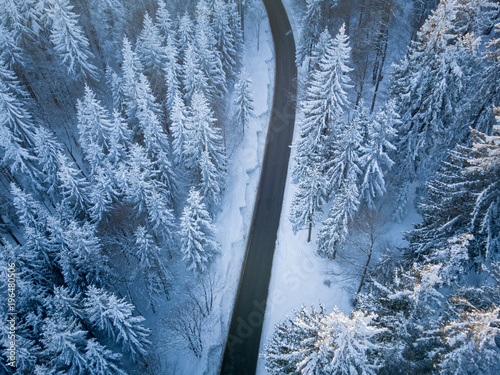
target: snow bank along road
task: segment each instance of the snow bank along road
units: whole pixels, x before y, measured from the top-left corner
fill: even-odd
[[[295,118],[297,70],[295,64],[295,45],[292,31],[286,12],[280,0],[264,0],[274,40],[276,69],[273,104],[268,131],[260,181],[241,276],[224,355],[221,374],[248,375],[255,374],[272,266],[272,262],[281,212]]]

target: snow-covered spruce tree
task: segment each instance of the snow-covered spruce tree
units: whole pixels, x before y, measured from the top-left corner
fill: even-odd
[[[339,134],[334,135],[330,159],[326,161],[326,168],[325,177],[327,181],[327,189],[334,194],[337,190],[341,189],[342,185],[347,178],[352,178],[356,181],[361,172],[360,164],[361,144],[361,135],[358,121],[353,121],[339,129]]]
[[[475,236],[469,247],[469,255],[474,262],[482,263],[497,259],[500,251],[500,239],[499,214],[500,190],[499,186],[500,162],[499,154],[500,136],[500,126],[495,124],[492,135],[487,135],[476,130],[471,130],[473,139],[471,148],[460,146],[454,151],[450,152],[450,161],[443,163],[435,178],[427,184],[427,197],[420,207],[424,222],[415,226],[415,229],[407,233],[412,251],[418,254],[427,254],[430,250],[444,246],[449,238],[467,233]]]
[[[156,13],[155,24],[160,31],[165,41],[166,41],[167,37],[171,35],[174,31],[174,24],[171,18],[170,11],[168,10],[166,2],[163,0],[158,0],[158,8]]]
[[[165,256],[162,253],[161,249],[156,243],[152,235],[146,231],[145,227],[139,226],[135,232],[135,249],[136,255],[139,261],[139,266],[140,274],[145,282],[150,304],[154,311],[155,302],[160,297],[164,296],[168,298],[169,292],[168,290],[170,285],[169,281],[170,277],[170,273],[168,270],[164,261]]]
[[[179,53],[179,60],[182,65],[186,65],[186,52],[189,45],[193,43],[194,33],[193,35],[194,26],[193,22],[191,18],[186,11],[181,17],[179,17],[178,25],[176,42]]]
[[[143,72],[143,67],[136,53],[132,50],[132,46],[129,40],[124,36],[122,50],[123,62],[121,67],[122,75],[119,83],[121,89],[113,96],[124,95],[119,101],[123,106],[129,122],[130,123],[134,124],[137,107],[137,101],[138,97],[137,90],[137,86],[139,79],[139,74]]]
[[[250,119],[256,117],[255,114],[254,100],[251,87],[252,81],[245,69],[243,68],[241,72],[235,85],[235,89],[236,97],[234,103],[236,105],[235,120],[242,127],[242,131],[244,134],[245,127]]]
[[[310,311],[304,306],[290,318],[278,324],[272,337],[267,344],[264,355],[266,362],[266,369],[272,374],[350,374],[375,374],[382,364],[373,354],[373,350],[380,349],[380,344],[376,343],[374,338],[384,330],[371,325],[376,318],[375,314],[366,314],[358,310],[353,312],[351,317],[347,316],[336,308],[328,315],[322,305],[318,311],[313,307]]]
[[[107,375],[126,375],[126,372],[120,369],[117,365],[122,357],[121,354],[113,352],[98,342],[95,338],[90,338],[87,342],[85,349],[85,360],[89,373]]]
[[[85,356],[85,348],[88,333],[83,328],[76,318],[67,318],[63,316],[53,317],[44,319],[42,345],[43,343],[43,350],[42,355],[47,359],[46,362],[52,373],[62,373],[70,375],[79,375],[87,372],[87,362]]]
[[[204,196],[209,207],[219,202],[220,194],[224,189],[225,185],[226,163],[226,159],[222,136],[220,129],[215,127],[215,119],[207,101],[202,93],[196,92],[193,96],[192,102],[189,111],[189,123],[185,146],[185,157],[186,165],[192,172],[192,177],[207,195]],[[209,182],[206,178],[209,174],[213,174]],[[205,161],[203,159],[204,153],[206,153]]]
[[[131,131],[128,127],[128,125],[118,110],[113,110],[113,121],[111,125],[111,134],[109,140],[109,151],[107,155],[107,159],[113,166],[117,166],[120,163],[124,162],[126,158],[128,148],[130,147],[131,141]]]
[[[322,206],[325,201],[325,197],[327,196],[325,187],[326,183],[320,171],[317,169],[315,164],[304,167],[309,168],[304,177],[297,186],[291,206],[290,219],[294,233],[301,229],[308,228],[308,237],[307,241],[310,242],[311,238],[312,228],[316,221],[318,216],[322,211]]]
[[[212,25],[216,43],[217,50],[220,52],[222,65],[227,77],[234,77],[237,59],[237,55],[234,35],[229,23],[229,14],[231,10],[231,6],[226,2],[222,0],[215,0],[213,7],[213,12]]]
[[[101,241],[97,234],[97,230],[96,226],[86,222],[83,224],[74,220],[59,219],[52,217],[49,219],[50,243],[53,251],[57,252],[57,260],[60,271],[68,288],[73,292],[81,292],[86,285],[93,284],[101,286],[107,285],[110,274],[110,270],[108,266],[108,259],[103,253]]]
[[[170,123],[172,122],[171,115],[173,108],[175,97],[178,94],[181,87],[180,81],[182,70],[178,62],[178,51],[174,41],[174,37],[172,35],[168,35],[165,48],[166,61],[163,67],[165,83],[166,83],[166,96],[164,101]]]
[[[219,251],[219,246],[214,237],[214,228],[209,214],[203,202],[199,192],[195,189],[191,188],[188,199],[181,218],[181,227],[180,231],[181,245],[181,250],[184,255],[183,259],[188,263],[188,268],[194,272],[204,272],[213,258]]]
[[[102,162],[104,159],[104,154],[108,152],[109,148],[109,141],[111,136],[112,124],[109,118],[109,114],[100,103],[91,89],[86,85],[83,99],[77,99],[77,113],[79,137],[79,142],[85,154],[86,158],[90,164],[94,174],[96,167],[102,167]],[[100,154],[101,156],[96,157],[96,153]]]
[[[422,180],[436,171],[440,163],[446,156],[447,149],[454,147],[458,143],[465,143],[469,135],[468,131],[470,126],[489,133],[491,126],[491,116],[484,116],[483,112],[488,111],[493,103],[490,93],[478,98],[483,60],[478,48],[480,42],[476,35],[481,35],[480,24],[487,24],[484,18],[492,4],[486,1],[474,1],[470,2],[442,0],[437,8],[422,26],[416,41],[410,48],[408,55],[397,65],[391,78],[390,93],[396,104],[395,110],[401,117],[401,126],[397,127],[398,134],[397,153],[394,159],[398,168],[395,174],[399,185],[405,187],[408,181],[416,177]],[[406,205],[406,200],[401,197],[399,205]]]
[[[59,190],[63,198],[62,203],[72,209],[75,214],[85,214],[90,202],[89,197],[89,184],[86,178],[83,176],[81,171],[75,168],[74,163],[70,162],[66,156],[60,152],[58,155],[59,167],[57,174],[59,182]]]
[[[197,21],[195,29],[195,34],[193,40],[193,44],[196,51],[197,61],[199,67],[207,79],[207,85],[205,95],[214,105],[216,100],[222,98],[223,94],[227,91],[226,74],[223,68],[221,53],[216,47],[216,41],[210,21],[209,22],[210,9],[204,0],[200,0],[197,5],[196,9],[197,15]]]
[[[137,40],[136,52],[144,68],[144,73],[148,76],[151,83],[151,86],[155,93],[162,96],[165,94],[165,81],[163,75],[163,70],[167,59],[165,47],[163,43],[163,39],[157,26],[150,17],[148,13],[144,14],[143,28]]]
[[[317,171],[321,179],[325,181],[328,160],[332,157],[331,151],[334,147],[334,134],[342,130],[341,118],[343,113],[343,109],[347,103],[347,95],[346,91],[349,87],[349,79],[347,75],[351,69],[347,67],[350,51],[344,25],[334,40],[324,37],[328,42],[325,46],[325,50],[320,53],[321,57],[316,70],[311,71],[309,84],[306,89],[306,93],[300,107],[305,117],[299,124],[300,130],[300,136],[294,146],[297,150],[295,158],[295,165],[292,174],[295,183],[310,187],[315,186],[306,180],[317,175],[310,171]],[[331,190],[326,183],[322,188],[326,192],[324,199],[331,194]],[[294,206],[304,206],[305,202],[295,201]],[[307,224],[312,224],[312,216]],[[307,196],[303,194],[299,195],[303,198]]]
[[[186,157],[186,145],[189,135],[189,125],[187,109],[182,98],[181,98],[179,91],[175,97],[170,115],[171,123],[171,131],[173,139],[172,143],[173,149],[173,153],[175,156],[175,163],[184,165]]]
[[[0,83],[0,125],[10,130],[13,136],[20,140],[21,143],[26,147],[34,145],[34,136],[35,128],[31,114],[27,110],[22,98],[18,97],[16,94],[16,87],[10,82],[4,82],[3,79]]]
[[[331,208],[328,217],[323,223],[318,235],[317,244],[318,244],[317,253],[322,256],[328,258],[335,259],[337,252],[342,249],[349,233],[349,223],[353,218],[358,209],[359,203],[359,196],[357,176],[355,171],[351,171],[341,183],[339,190],[335,194],[332,207]]]
[[[43,177],[43,182],[46,189],[45,191],[52,200],[54,202],[59,201],[58,182],[57,174],[59,170],[59,163],[58,154],[62,152],[62,145],[57,140],[54,134],[44,127],[41,126],[36,128],[35,133],[35,148],[34,148]]]
[[[89,321],[96,327],[117,342],[125,351],[129,353],[132,359],[137,360],[141,356],[146,354],[147,347],[151,344],[147,338],[151,333],[142,323],[145,319],[141,316],[133,316],[134,307],[124,299],[119,299],[115,295],[104,290],[93,286],[89,286],[86,292],[84,302],[84,312]]]
[[[389,101],[386,105],[375,117],[369,128],[369,132],[365,143],[361,145],[361,155],[359,160],[363,170],[362,182],[360,188],[360,195],[362,202],[366,204],[370,209],[376,209],[376,199],[381,197],[386,193],[385,180],[385,175],[390,170],[394,163],[389,155],[395,148],[392,143],[397,134],[395,129],[399,124],[399,117],[394,110],[394,102]]]
[[[78,25],[78,17],[73,11],[73,7],[68,0],[47,0],[45,3],[47,14],[47,19],[50,24],[51,30],[50,38],[54,46],[55,50],[59,56],[63,64],[67,66],[68,73],[73,76],[85,78],[97,78],[97,70],[91,61],[94,57],[90,49],[88,40],[84,33],[82,27]]]
[[[338,0],[306,0],[307,8],[302,20],[302,31],[300,37],[296,54],[296,62],[297,66],[301,65],[307,57],[311,56],[314,46],[320,35],[327,25],[326,22],[331,9],[337,5]]]
[[[182,89],[185,102],[189,105],[195,92],[203,92],[205,96],[208,94],[208,78],[202,69],[199,63],[198,54],[193,43],[188,43],[186,50],[185,49],[184,63],[182,67]]]

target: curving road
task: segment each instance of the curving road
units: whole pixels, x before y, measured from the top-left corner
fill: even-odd
[[[296,85],[295,46],[293,35],[286,12],[280,0],[264,0],[269,19],[274,41],[276,66],[273,104],[267,137],[261,176],[242,271],[223,359],[221,374],[228,375],[253,375],[256,371],[261,336],[278,226],[280,219],[295,118]]]

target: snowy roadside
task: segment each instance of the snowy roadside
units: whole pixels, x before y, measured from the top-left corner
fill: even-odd
[[[259,51],[257,48],[256,31],[252,22],[246,22],[245,39],[245,49],[243,64],[253,81],[256,117],[245,131],[242,141],[228,157],[228,189],[225,195],[215,224],[218,229],[217,238],[221,245],[221,255],[214,264],[215,276],[220,282],[216,291],[218,300],[211,317],[212,321],[206,327],[213,330],[205,335],[207,351],[199,367],[205,369],[204,374],[217,374],[221,363],[240,276],[243,259],[258,186],[273,95],[275,62],[272,36],[267,18],[261,23]]]
[[[273,334],[275,325],[284,320],[287,316],[291,316],[294,310],[299,310],[302,305],[324,305],[327,311],[331,311],[335,305],[344,313],[349,314],[352,308],[353,293],[353,278],[342,278],[345,273],[343,262],[335,261],[329,261],[316,255],[316,244],[317,232],[320,225],[313,229],[311,242],[307,243],[307,231],[303,230],[294,235],[289,219],[291,203],[295,192],[295,187],[291,182],[290,176],[294,166],[295,150],[292,149],[289,166],[287,182],[285,189],[283,206],[277,238],[266,310],[262,333],[260,348],[261,354],[266,344]],[[408,213],[401,224],[390,223],[386,226],[384,236],[391,240],[393,244],[403,246],[404,242],[402,238],[402,230],[410,229],[412,225],[420,220],[420,216],[413,207],[414,191],[409,200]],[[293,29],[296,46],[300,37],[300,27],[301,15],[294,11],[294,0],[283,0]],[[257,369],[257,375],[267,375],[264,358],[259,358]],[[297,125],[302,115],[298,111],[294,133],[294,142],[299,135],[299,130]],[[325,206],[324,219],[329,211]],[[299,76],[305,72],[299,69]],[[357,279],[354,284],[359,283]]]

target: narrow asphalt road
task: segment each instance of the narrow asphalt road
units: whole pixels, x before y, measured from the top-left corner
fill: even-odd
[[[295,119],[297,70],[295,64],[295,45],[292,31],[286,12],[280,0],[264,0],[269,19],[274,41],[276,66],[273,105],[269,126],[261,175],[244,261],[222,365],[221,375],[253,375],[256,371],[260,343],[276,239],[280,219]]]

